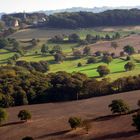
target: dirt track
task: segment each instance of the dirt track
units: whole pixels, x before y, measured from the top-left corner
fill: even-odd
[[[126,93],[108,96],[93,98],[85,100],[69,102],[61,103],[54,103],[35,105],[17,107],[6,109],[9,113],[9,119],[7,123],[11,123],[6,126],[0,127],[0,140],[21,140],[22,137],[29,135],[33,137],[38,140],[57,140],[62,139],[71,140],[129,140],[140,140],[140,133],[136,132],[134,127],[131,126],[132,122],[132,118],[131,115],[124,116],[118,117],[110,117],[111,113],[108,108],[108,104],[114,99],[123,99],[127,101],[132,108],[137,108],[136,104],[138,99],[140,99],[140,91],[135,91]],[[79,116],[85,119],[91,119],[92,123],[92,128],[89,133],[90,134],[85,134],[85,131],[80,130],[74,131],[70,131],[69,132],[70,128],[67,121],[70,116]],[[31,111],[33,117],[31,121],[26,123],[19,123],[17,116],[18,112],[22,109],[27,109]],[[94,121],[93,120],[101,116],[101,119]]]

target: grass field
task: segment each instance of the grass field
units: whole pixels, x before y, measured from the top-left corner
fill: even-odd
[[[26,136],[31,136],[37,140],[139,140],[140,136],[140,133],[136,131],[135,127],[132,126],[132,115],[134,114],[128,115],[124,115],[116,117],[117,116],[112,117],[112,113],[108,107],[112,100],[117,99],[122,99],[128,103],[131,109],[137,109],[137,102],[140,96],[140,91],[133,91],[131,92],[123,93],[100,97],[77,101],[66,102],[60,103],[53,103],[34,105],[14,107],[7,109],[9,115],[9,119],[5,122],[5,126],[0,127],[0,140],[20,140]],[[89,130],[89,134],[86,134],[85,130],[78,129],[72,131],[68,123],[68,119],[73,116],[80,117],[83,119],[91,120],[90,121],[92,127]],[[32,115],[32,120],[26,123],[22,123],[18,120],[17,115],[19,111],[24,109],[29,110]]]
[[[140,35],[138,35],[140,31],[140,27],[138,26],[134,26],[136,27],[103,27],[99,28],[83,29],[71,30],[61,29],[32,29],[20,30],[19,32],[15,33],[9,37],[15,38],[19,40],[21,44],[26,51],[26,55],[17,60],[33,61],[37,61],[36,62],[43,60],[45,60],[49,62],[50,66],[50,71],[48,72],[66,71],[71,73],[74,72],[81,72],[86,74],[87,76],[92,77],[98,77],[99,75],[97,72],[97,67],[100,65],[105,65],[104,63],[88,64],[86,64],[87,60],[88,57],[84,57],[80,59],[71,59],[71,58],[67,56],[67,59],[63,62],[57,65],[54,61],[54,57],[52,56],[45,56],[43,57],[40,53],[41,47],[43,43],[46,43],[47,39],[55,35],[61,35],[63,34],[68,35],[72,33],[76,33],[80,35],[81,39],[86,38],[84,37],[88,34],[97,35],[103,36],[107,34],[112,35],[116,32],[118,32],[121,34],[122,38],[118,40],[116,40],[118,43],[120,47],[118,49],[114,50],[114,49],[110,47],[110,41],[100,41],[92,45],[88,45],[91,47],[92,52],[99,51],[105,51],[114,52],[118,55],[122,50],[124,46],[129,44],[135,47],[136,50],[138,50],[140,45],[139,41],[140,39]],[[111,72],[107,77],[111,78],[113,80],[123,76],[136,75],[140,74],[140,63],[136,63],[136,67],[133,71],[127,72],[124,71],[124,65],[128,62],[120,59],[115,59],[108,67],[110,68]],[[64,43],[58,44],[52,43],[48,43],[50,50],[53,46],[57,45],[61,45],[62,50],[66,55],[68,55],[72,53],[72,48],[76,48],[82,51],[83,47],[75,43]],[[7,59],[14,55],[14,53],[6,50],[0,50],[0,65],[2,64],[6,64]],[[23,43],[23,41],[27,41],[33,39],[31,38],[36,38],[40,40],[40,41],[36,46],[32,48],[30,43]],[[133,59],[140,60],[140,55],[133,55]],[[77,65],[80,61],[82,63],[82,67],[77,67]],[[132,35],[130,34],[134,32],[138,34]],[[36,55],[35,52],[39,52]],[[128,37],[123,37],[126,36]]]
[[[15,38],[21,40],[19,39],[23,39],[27,40],[25,39],[39,38],[45,40],[43,39],[47,39],[53,37],[55,35],[68,35],[74,33],[76,33],[80,35],[81,39],[86,38],[84,37],[88,34],[95,35],[106,36],[104,35],[109,34],[111,37],[114,34],[116,33],[114,32],[118,32],[122,35],[120,36],[126,36],[132,33],[132,31],[136,33],[140,33],[140,28],[135,26],[133,27],[104,27],[94,28],[78,29],[48,29],[44,28],[40,29],[27,29],[21,30],[9,36],[11,38]]]
[[[6,64],[8,58],[12,57],[15,53],[7,51],[8,50],[0,49],[0,64]]]

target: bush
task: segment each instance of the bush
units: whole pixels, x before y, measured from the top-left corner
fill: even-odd
[[[8,116],[8,115],[5,109],[1,108],[0,109],[0,124],[4,121],[6,121]]]
[[[32,117],[30,112],[27,110],[21,110],[18,115],[18,118],[21,120],[27,121],[28,120],[32,118],[30,117]]]
[[[121,99],[117,99],[119,100],[113,100],[111,104],[108,106],[110,107],[113,114],[116,113],[120,114],[125,113],[127,113],[129,110],[129,106]]]
[[[140,131],[140,111],[137,111],[139,112],[135,115],[133,115],[133,124],[131,125],[135,126],[138,131]]]
[[[76,129],[76,128],[81,126],[82,125],[82,121],[81,118],[75,117],[71,117],[71,119],[70,117],[68,121],[72,129]]]
[[[28,136],[26,137],[25,137],[21,140],[34,140],[32,137]]]

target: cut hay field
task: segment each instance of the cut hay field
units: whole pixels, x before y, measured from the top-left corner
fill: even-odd
[[[115,117],[113,117],[111,112],[108,106],[112,100],[117,99],[122,99],[126,101],[130,105],[131,109],[137,109],[137,101],[140,97],[140,91],[134,91],[125,93],[106,96],[77,101],[68,102],[60,103],[52,103],[36,105],[25,106],[9,108],[7,110],[9,114],[9,119],[3,127],[0,127],[0,140],[21,140],[25,136],[31,136],[37,140],[80,140],[135,140],[139,140],[140,135],[132,125],[132,115],[126,115]],[[89,120],[92,126],[88,134],[83,130],[79,129],[71,131],[70,127],[68,123],[68,118],[72,116],[79,116],[83,119]],[[21,123],[17,118],[18,112],[23,109],[28,109],[32,114],[32,120],[26,123]]]

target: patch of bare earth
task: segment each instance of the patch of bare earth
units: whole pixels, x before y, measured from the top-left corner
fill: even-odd
[[[88,45],[92,48],[92,52],[95,52],[100,50],[101,51],[109,51],[110,53],[113,52],[111,53],[115,52],[118,56],[122,50],[123,52],[123,47],[127,45],[131,45],[132,46],[137,50],[135,51],[140,50],[140,35],[132,35],[130,36],[116,40],[114,40],[118,43],[119,47],[116,49],[112,48],[111,45],[111,41],[101,41],[91,45]]]
[[[60,103],[52,103],[36,105],[23,106],[19,107],[15,107],[7,109],[9,116],[9,120],[5,123],[3,127],[0,127],[0,140],[21,140],[25,136],[31,136],[38,140],[76,140],[140,140],[140,135],[132,125],[131,127],[132,121],[132,115],[126,115],[114,117],[109,110],[108,106],[113,99],[123,99],[128,102],[132,109],[138,108],[136,104],[138,99],[140,99],[140,91],[133,91],[131,92],[125,93],[106,96],[77,101],[66,102]],[[71,131],[71,130],[67,121],[70,116],[79,116],[85,119],[90,120],[92,127],[87,135],[84,129],[79,129]],[[33,117],[32,120],[26,123],[20,122],[17,118],[18,112],[22,109],[26,109],[31,111]]]

